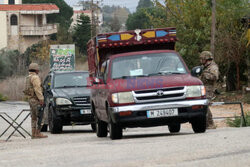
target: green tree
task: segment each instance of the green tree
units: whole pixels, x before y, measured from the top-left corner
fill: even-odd
[[[133,14],[129,14],[128,18],[126,22],[127,31],[128,30],[141,29],[145,29],[153,27],[152,26],[150,19],[147,13],[148,9],[140,9],[138,10],[134,13]]]
[[[111,6],[105,5],[102,9],[104,18],[103,16],[104,24],[102,26],[101,31],[102,33],[106,33],[112,31],[114,31],[114,28],[111,28],[118,25],[119,28],[115,28],[119,30],[122,27],[123,24],[124,26],[128,18],[129,13],[130,15],[129,9],[125,8],[126,7],[115,6]],[[119,24],[118,22],[119,20]]]
[[[13,75],[17,73],[18,58],[20,55],[20,54],[16,49],[15,51],[11,50],[0,50],[0,79],[4,79],[5,78]]]
[[[77,48],[78,46],[79,48],[80,53],[85,54],[87,53],[87,42],[90,40],[91,36],[91,27],[90,18],[87,16],[82,14],[78,20],[77,19],[77,23],[74,28],[73,33],[73,39],[76,44]]]
[[[149,13],[150,20],[154,27],[176,27],[177,31],[177,35],[179,40],[176,45],[176,49],[178,50],[185,60],[185,61],[190,68],[194,66],[199,64],[199,53],[204,50],[209,50],[210,38],[210,26],[211,28],[210,19],[211,12],[210,9],[210,4],[205,0],[194,0],[184,1],[178,0],[174,1],[170,0],[166,0],[164,5],[158,2],[156,3],[158,8],[158,12],[162,14],[158,15],[153,15]]]
[[[138,3],[137,10],[139,10],[141,8],[149,8],[153,7],[153,2],[150,0],[140,0]]]
[[[199,53],[204,50],[210,50],[211,24],[211,0],[191,0],[187,1],[179,0],[165,0],[164,6],[160,2],[156,2],[157,5],[165,15],[153,15],[149,13],[148,14],[151,23],[156,27],[176,27],[179,40],[176,45],[176,48],[184,58],[189,67],[192,67],[199,64]],[[216,38],[215,59],[220,67],[221,76],[225,75],[232,79],[227,82],[230,83],[234,82],[238,85],[229,90],[240,89],[240,81],[245,76],[241,75],[244,73],[246,66],[245,64],[246,60],[246,40],[244,40],[246,29],[241,25],[240,21],[242,17],[249,13],[249,4],[248,0],[243,0],[239,1],[235,0],[217,0],[217,31]]]
[[[247,78],[247,63],[246,65],[247,59],[247,39],[245,38],[247,31],[247,26],[245,26],[241,23],[241,19],[249,13],[250,5],[248,0],[234,1],[236,0],[219,0],[217,7],[217,31],[218,29],[216,44],[216,55],[217,60],[220,64],[222,74],[227,76],[227,90],[236,90],[234,89],[240,90],[242,80],[246,82]]]
[[[121,22],[120,24],[119,20],[117,16],[114,16],[114,17],[110,23],[110,25],[111,31],[116,32],[118,32],[119,31],[121,27]]]

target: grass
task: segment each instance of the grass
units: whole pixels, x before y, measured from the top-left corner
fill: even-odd
[[[9,78],[5,80],[0,83],[0,91],[3,95],[8,97],[8,100],[22,100],[24,95],[23,94],[24,87],[25,77],[12,77],[10,78]]]
[[[240,127],[241,123],[241,117],[236,117],[236,115],[234,119],[228,119],[226,120],[226,124],[231,127]],[[246,122],[246,126],[250,126],[250,111],[246,113],[245,116]],[[243,125],[244,127],[244,123],[243,121]]]

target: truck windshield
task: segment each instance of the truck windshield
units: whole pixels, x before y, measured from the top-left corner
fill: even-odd
[[[64,74],[59,74],[55,75],[54,84],[54,88],[59,88],[76,87],[86,87],[87,85],[87,77],[89,76],[88,73],[62,73]]]
[[[112,63],[112,79],[126,78],[135,77],[140,77],[156,75],[160,75],[181,74],[186,74],[187,72],[185,67],[180,59],[177,54],[173,53],[150,53],[152,54],[135,55],[123,57],[119,57],[113,60]]]

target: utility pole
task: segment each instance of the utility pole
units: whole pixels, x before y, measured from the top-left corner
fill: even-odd
[[[94,14],[94,2],[95,1],[91,0],[91,39],[94,35],[94,24],[95,26],[94,21],[95,23],[94,19],[95,21]]]
[[[211,52],[214,56],[215,50],[215,43],[216,27],[216,0],[211,0],[212,2],[212,19],[211,34]]]
[[[92,22],[91,31],[91,38],[96,35],[99,31],[99,17],[100,11],[99,2],[102,2],[102,0],[95,0],[97,1],[91,0],[91,18]]]

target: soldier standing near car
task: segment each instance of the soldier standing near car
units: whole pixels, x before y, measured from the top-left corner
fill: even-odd
[[[200,77],[206,89],[207,94],[207,98],[211,101],[214,96],[214,94],[216,87],[216,83],[219,77],[219,72],[218,65],[214,62],[214,58],[211,52],[209,51],[203,51],[200,55],[200,63],[202,64],[203,70],[203,71]],[[208,107],[206,126],[207,126],[207,129],[215,129],[216,127],[212,117],[212,114],[210,108]]]
[[[41,115],[44,115],[39,113],[42,106],[43,108],[44,106],[44,98],[42,90],[41,81],[41,80],[38,75],[39,71],[39,67],[37,63],[31,63],[29,66],[29,74],[26,78],[26,82],[25,87],[24,94],[27,96],[30,107],[31,113],[31,121],[32,135],[32,139],[37,138],[45,138],[49,136],[44,135],[41,133],[40,133],[43,121],[42,121],[38,119],[43,119]],[[40,118],[39,116],[40,114]]]

